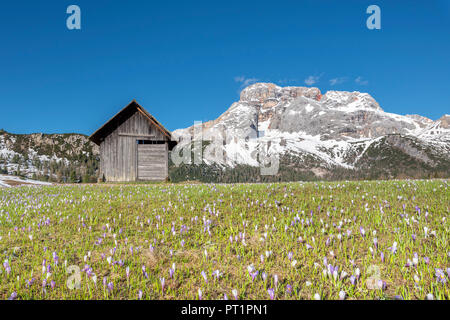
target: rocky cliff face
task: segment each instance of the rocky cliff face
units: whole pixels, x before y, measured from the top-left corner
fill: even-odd
[[[232,167],[242,164],[259,166],[258,156],[262,151],[280,157],[284,155],[313,158],[319,161],[321,167],[328,169],[338,167],[349,169],[360,169],[367,151],[382,143],[428,166],[447,164],[450,160],[450,139],[449,116],[447,115],[436,121],[417,115],[400,115],[384,112],[375,99],[367,93],[338,91],[328,91],[323,95],[318,88],[300,87],[281,87],[268,83],[256,83],[244,89],[241,93],[239,101],[232,104],[230,108],[217,119],[203,124],[202,132],[204,140],[223,140],[215,149],[220,151],[224,158],[204,154],[206,163],[215,163],[223,166]],[[174,131],[174,136],[187,143],[193,134],[193,127]],[[411,146],[411,138],[414,142],[414,147]]]

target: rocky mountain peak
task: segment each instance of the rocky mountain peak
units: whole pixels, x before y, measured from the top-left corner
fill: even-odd
[[[323,98],[323,103],[330,108],[335,108],[344,107],[344,109],[348,109],[349,111],[359,109],[369,109],[374,110],[383,111],[377,102],[371,95],[367,93],[363,93],[356,91],[352,92],[344,91],[327,91]]]
[[[438,121],[439,121],[441,127],[445,129],[450,129],[450,115],[446,114],[445,115],[441,117]]]
[[[405,116],[414,120],[424,125],[425,126],[430,124],[434,121],[426,117],[416,114],[407,114]]]
[[[247,87],[241,91],[240,98],[240,102],[256,103],[264,105],[266,104],[270,104],[270,101],[279,100],[286,100],[303,96],[311,99],[320,100],[322,95],[319,89],[314,87],[281,87],[276,85],[272,83],[256,83]]]
[[[203,124],[203,136],[207,140],[222,136],[226,140],[221,147],[226,155],[225,165],[245,164],[257,165],[256,154],[261,145],[267,144],[266,150],[272,154],[308,154],[317,157],[330,164],[346,167],[354,166],[346,157],[350,154],[357,157],[362,156],[369,145],[388,135],[409,136],[420,139],[427,145],[436,145],[439,150],[449,153],[450,145],[449,115],[447,115],[436,121],[417,115],[404,116],[385,112],[369,93],[329,90],[322,96],[320,89],[313,87],[281,87],[271,83],[255,83],[242,90],[239,101],[235,102],[218,118]],[[174,137],[192,136],[193,128],[189,128],[173,131]]]

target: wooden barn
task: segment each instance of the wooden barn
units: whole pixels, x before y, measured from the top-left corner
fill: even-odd
[[[108,121],[94,133],[90,136],[90,140],[100,146],[100,173],[99,177],[107,181],[112,182],[151,181],[162,181],[168,179],[168,151],[172,149],[177,143],[171,139],[171,133],[166,129],[148,112],[134,100]]]

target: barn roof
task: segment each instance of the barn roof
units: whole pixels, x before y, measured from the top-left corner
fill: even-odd
[[[125,107],[115,115],[109,120],[101,127],[89,137],[90,140],[98,145],[102,142],[104,138],[113,132],[117,127],[128,119],[137,112],[139,112],[152,124],[168,138],[169,142],[169,149],[171,149],[177,144],[176,141],[172,141],[171,131],[169,131],[160,123],[146,110],[142,106],[138,104],[136,100],[133,100]]]

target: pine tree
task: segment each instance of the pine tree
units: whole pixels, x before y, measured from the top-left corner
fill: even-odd
[[[75,170],[72,170],[70,174],[69,182],[70,181],[72,183],[73,183],[77,182],[77,178]]]

